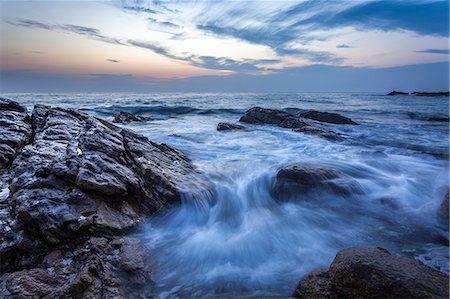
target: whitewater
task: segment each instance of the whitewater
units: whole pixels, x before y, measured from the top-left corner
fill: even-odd
[[[181,205],[151,217],[133,234],[144,241],[152,255],[155,281],[160,298],[232,296],[290,296],[300,278],[313,269],[328,266],[338,251],[351,246],[380,246],[396,253],[410,256],[448,274],[449,248],[448,233],[438,219],[437,210],[448,189],[449,130],[448,123],[428,121],[433,117],[449,117],[448,97],[386,96],[381,93],[225,94],[209,94],[161,93],[155,94],[111,93],[83,93],[79,94],[2,94],[7,98],[17,101],[31,109],[36,103],[75,109],[111,121],[116,113],[125,111],[151,117],[150,121],[123,125],[155,141],[166,143],[184,152],[199,171],[207,177],[214,189],[200,200],[185,196]],[[237,122],[246,110],[255,106],[280,109],[294,114],[312,109],[339,113],[356,121],[359,125],[315,124],[339,133],[346,138],[342,141],[332,141],[274,126],[245,124],[246,130],[216,131],[218,122]],[[274,195],[273,188],[277,171],[292,163],[322,166],[339,171],[356,182],[362,192],[341,196],[323,189],[299,195],[286,201],[280,201]]]

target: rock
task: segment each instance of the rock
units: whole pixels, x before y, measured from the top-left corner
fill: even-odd
[[[308,124],[298,118],[294,117],[287,117],[278,125],[281,127],[286,128],[290,128],[295,129],[302,128],[306,126],[308,126]]]
[[[449,122],[450,119],[449,118],[435,117],[431,117],[433,118],[429,118],[428,121],[441,122]]]
[[[258,107],[254,107],[246,111],[245,115],[243,115],[240,119],[241,122],[244,122],[256,124],[274,124],[278,125],[283,122],[285,118],[293,116],[292,114],[278,110]]]
[[[286,199],[313,191],[326,191],[333,192],[342,196],[347,196],[355,193],[359,194],[362,193],[358,183],[350,177],[339,171],[319,166],[295,164],[281,168],[277,174],[273,189],[276,197],[282,199]]]
[[[404,92],[396,91],[392,91],[388,94],[387,94],[388,96],[403,95],[408,95],[408,93]]]
[[[329,140],[336,140],[336,141],[345,139],[340,135],[330,130],[328,130],[316,127],[310,125],[306,125],[298,128],[294,128],[293,131],[311,135],[315,135]]]
[[[121,111],[120,113],[114,116],[114,118],[113,122],[116,123],[120,123],[124,124],[135,121],[139,122],[152,120],[151,119],[150,117],[149,117],[137,115],[127,112]]]
[[[323,112],[312,110],[299,114],[300,118],[301,117],[327,123],[340,124],[346,124],[357,125],[357,123],[352,120],[351,119],[336,113]]]
[[[449,222],[449,191],[447,191],[447,192],[439,207],[438,213],[439,219],[446,227],[448,230]]]
[[[28,142],[31,136],[32,130],[29,117],[26,111],[26,109],[16,102],[4,98],[0,98],[0,171],[8,166],[12,160]]]
[[[234,130],[240,130],[245,129],[245,127],[238,124],[229,123],[223,122],[219,122],[217,126],[217,131]]]
[[[391,255],[386,249],[378,248],[351,248],[343,250],[338,253],[327,271],[316,271],[306,276],[300,283],[293,295],[298,298],[316,298],[324,296],[328,298],[448,298],[449,294],[448,288],[449,282],[448,275],[427,266],[418,261],[407,257]]]
[[[450,92],[418,92],[416,91],[411,93],[412,95],[421,96],[446,96],[446,97],[450,96]]]
[[[58,281],[48,273],[47,269],[37,268],[32,268],[34,269],[25,270],[12,273],[8,275],[6,284],[8,290],[14,298],[41,298],[45,296],[50,296],[54,289]]]

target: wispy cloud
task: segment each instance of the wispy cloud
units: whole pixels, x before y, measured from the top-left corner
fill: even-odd
[[[114,63],[118,63],[121,61],[114,59],[106,59],[106,61]]]
[[[341,45],[337,45],[336,48],[341,48],[339,49],[346,48],[355,48],[355,47],[350,45],[344,44],[339,44]]]
[[[417,51],[414,52],[420,53],[437,54],[448,54],[446,55],[450,54],[450,50],[448,49],[427,49],[423,50]]]

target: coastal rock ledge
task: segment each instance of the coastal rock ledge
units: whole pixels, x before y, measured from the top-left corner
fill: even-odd
[[[375,248],[351,248],[340,251],[336,256],[328,270],[320,269],[313,271],[302,279],[292,297],[301,298],[449,298],[449,276],[425,265],[420,262],[410,258],[392,255],[385,249],[377,247]]]
[[[25,108],[10,100],[0,99],[0,130],[1,134],[0,145],[0,251],[0,298],[22,298],[61,297],[88,298],[127,297],[125,288],[133,285],[135,290],[152,285],[150,263],[139,240],[125,238],[124,234],[139,224],[145,215],[153,214],[168,206],[179,203],[186,196],[195,200],[204,200],[209,194],[210,187],[206,179],[192,167],[187,157],[180,152],[164,144],[158,144],[128,130],[120,128],[100,119],[72,110],[36,105],[30,118]]]

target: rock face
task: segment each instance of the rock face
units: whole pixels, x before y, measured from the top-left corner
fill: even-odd
[[[393,91],[387,94],[388,96],[403,95],[408,95],[409,93],[397,91]]]
[[[312,110],[299,114],[300,118],[301,117],[327,123],[340,124],[346,124],[357,125],[357,123],[352,120],[351,119],[336,113],[323,112]]]
[[[25,109],[16,103],[2,100],[1,120],[1,126],[3,141],[14,150],[0,175],[0,184],[8,186],[9,192],[0,192],[0,297],[12,296],[16,298],[60,297],[91,298],[129,297],[125,288],[137,285],[136,290],[145,288],[142,284],[152,287],[148,258],[143,256],[142,245],[138,241],[120,237],[140,223],[143,217],[171,205],[180,203],[186,196],[194,200],[204,200],[209,192],[209,185],[202,175],[197,172],[182,153],[164,144],[158,144],[132,132],[115,126],[107,122],[76,111],[36,105],[31,118],[27,116]]]
[[[217,126],[217,131],[235,130],[240,130],[245,129],[245,127],[238,124],[229,123],[223,122],[219,122]]]
[[[31,137],[32,130],[30,120],[25,108],[21,106],[17,103],[8,99],[0,98],[0,171],[9,165],[9,164]]]
[[[313,191],[319,192],[324,191],[332,192],[342,196],[346,196],[356,193],[362,193],[358,183],[353,179],[339,171],[319,166],[295,164],[280,169],[277,174],[273,189],[276,197],[282,199],[287,199]]]
[[[256,124],[274,124],[278,125],[283,122],[285,118],[293,116],[292,114],[278,110],[258,107],[253,107],[246,112],[240,119],[241,122],[244,122]]]
[[[247,111],[245,115],[240,118],[240,121],[249,123],[258,124],[274,124],[280,127],[285,128],[289,128],[296,132],[299,132],[311,135],[315,135],[326,139],[333,140],[343,140],[342,136],[332,131],[317,127],[307,123],[301,119],[289,113],[283,111],[258,107],[253,107]]]
[[[311,273],[302,279],[292,296],[299,298],[448,298],[449,276],[429,267],[416,260],[405,257],[392,255],[385,249],[379,248],[354,248],[346,249],[338,253],[328,270],[318,270]]]
[[[114,118],[113,122],[116,123],[120,123],[124,124],[135,121],[141,122],[142,121],[148,121],[152,119],[149,117],[137,115],[127,112],[121,111],[120,113],[114,116]]]

